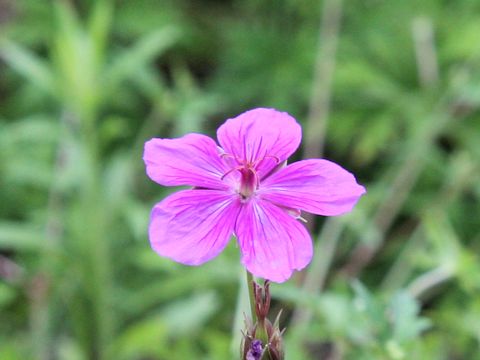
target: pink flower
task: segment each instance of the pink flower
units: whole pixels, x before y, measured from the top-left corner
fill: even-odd
[[[300,210],[324,216],[340,215],[351,211],[361,195],[365,193],[364,187],[358,184],[353,175],[335,163],[321,159],[309,159],[286,165],[286,160],[299,146],[301,139],[301,127],[291,115],[271,109],[257,108],[246,112],[225,122],[216,132],[221,148],[211,138],[204,135],[192,133],[176,139],[152,139],[145,143],[144,159],[148,176],[154,181],[164,186],[193,186],[193,189],[177,191],[153,207],[149,229],[149,236],[152,248],[159,254],[186,265],[199,265],[217,256],[225,248],[233,233],[238,240],[243,265],[254,275],[277,282],[288,280],[294,270],[303,269],[312,259],[312,240],[303,224],[298,221]]]

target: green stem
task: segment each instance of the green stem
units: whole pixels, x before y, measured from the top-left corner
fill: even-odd
[[[255,306],[255,298],[253,282],[253,276],[247,269],[246,271],[246,275],[248,290],[251,315],[252,322],[255,323],[257,319],[256,317]]]

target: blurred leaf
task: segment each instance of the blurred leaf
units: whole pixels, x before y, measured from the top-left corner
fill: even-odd
[[[205,292],[194,296],[188,299],[182,300],[170,305],[162,310],[162,318],[165,323],[170,334],[172,334],[176,336],[190,334],[195,334],[216,311],[218,308],[219,304],[216,293],[210,292]]]
[[[45,62],[31,51],[12,41],[4,40],[0,43],[0,57],[4,59],[6,62],[29,82],[30,82],[48,95],[54,95],[56,90],[55,80],[51,70]]]
[[[174,263],[170,260],[159,257],[153,250],[148,249],[153,255],[147,258],[150,262],[142,262],[148,256],[132,257],[133,262],[141,269],[156,270],[155,280],[159,275],[159,271],[163,271],[168,275],[161,278],[163,282],[153,281],[149,281],[146,285],[141,288],[142,297],[135,296],[132,294],[126,294],[119,305],[129,313],[141,313],[154,306],[160,303],[168,301],[174,298],[182,297],[196,289],[208,289],[215,285],[226,286],[230,284],[236,284],[238,277],[238,265],[231,262],[227,256],[229,254],[222,254],[214,260],[205,265],[200,268],[193,268]],[[160,264],[155,264],[156,260]]]
[[[167,338],[168,332],[166,325],[162,320],[162,317],[157,315],[151,315],[130,325],[126,331],[118,337],[118,339],[113,346],[113,353],[115,358],[120,359],[132,359],[143,358],[146,356],[168,356]]]
[[[16,292],[8,285],[2,282],[0,282],[0,308],[1,308],[8,305],[14,300],[16,296]]]
[[[130,200],[126,200],[123,207],[123,213],[126,223],[130,228],[135,240],[142,242],[146,240],[147,234],[147,229],[150,216],[151,209],[147,206],[138,202]]]
[[[79,343],[75,342],[68,338],[61,338],[57,343],[57,349],[58,355],[60,359],[77,360],[87,360],[87,356],[83,352]]]
[[[187,299],[175,303],[161,310],[159,314],[155,315],[151,315],[147,318],[138,322],[133,325],[121,336],[115,351],[117,357],[128,359],[135,357],[145,356],[149,355],[166,356],[170,353],[167,344],[168,339],[172,337],[176,337],[188,335],[192,336],[198,333],[199,328],[204,326],[204,324],[214,313],[218,305],[218,301],[214,293],[208,292],[199,294]]]
[[[93,52],[97,69],[101,66],[104,59],[107,42],[107,40],[112,23],[113,13],[113,0],[98,0],[93,3],[93,7],[88,26],[90,33],[90,37],[94,44],[94,48]]]
[[[136,43],[116,56],[111,66],[106,69],[105,78],[110,88],[115,88],[121,82],[129,78],[134,78],[138,70],[151,62],[176,41],[179,35],[178,30],[172,27],[164,27],[166,28],[142,36]]]
[[[431,243],[433,252],[430,252],[429,257],[432,258],[432,254],[436,254],[438,256],[437,261],[443,265],[441,266],[449,267],[454,269],[457,267],[458,259],[460,252],[460,245],[456,234],[449,220],[444,212],[435,208],[425,214],[424,219],[424,223],[426,230],[426,235]]]
[[[36,227],[20,223],[6,222],[0,222],[0,248],[4,250],[31,251],[43,248],[46,244],[44,235],[42,230]]]
[[[2,351],[1,353],[2,357],[2,360],[25,360],[26,352],[24,346],[22,350],[22,346],[23,344],[18,341],[3,341],[3,339],[0,339],[0,347]]]
[[[393,338],[396,342],[400,343],[412,340],[414,339],[431,326],[431,322],[424,318],[418,318],[420,312],[420,308],[417,302],[406,292],[398,292],[391,300],[387,310],[390,317],[390,320],[393,324]]]

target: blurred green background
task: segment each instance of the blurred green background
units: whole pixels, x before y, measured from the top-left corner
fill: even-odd
[[[369,191],[352,213],[344,217],[310,219],[309,224],[315,243],[315,258],[307,270],[283,284],[273,284],[273,316],[282,307],[287,359],[480,359],[480,19],[479,0],[350,0],[200,0],[63,0],[0,0],[0,360],[96,359],[236,359],[245,297],[238,250],[233,242],[221,256],[202,267],[190,268],[159,257],[149,247],[147,231],[150,208],[173,190],[160,187],[146,177],[142,160],[143,142],[152,137],[176,137],[191,131],[215,135],[215,128],[225,120],[253,107],[273,107],[290,113],[303,124],[304,142],[293,158],[326,157],[351,170]]]

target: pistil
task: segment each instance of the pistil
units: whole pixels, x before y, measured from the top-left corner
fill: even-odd
[[[255,191],[258,187],[259,180],[256,171],[251,167],[247,165],[238,170],[241,172],[241,181],[240,188],[239,192],[243,199],[245,200],[252,196]]]

